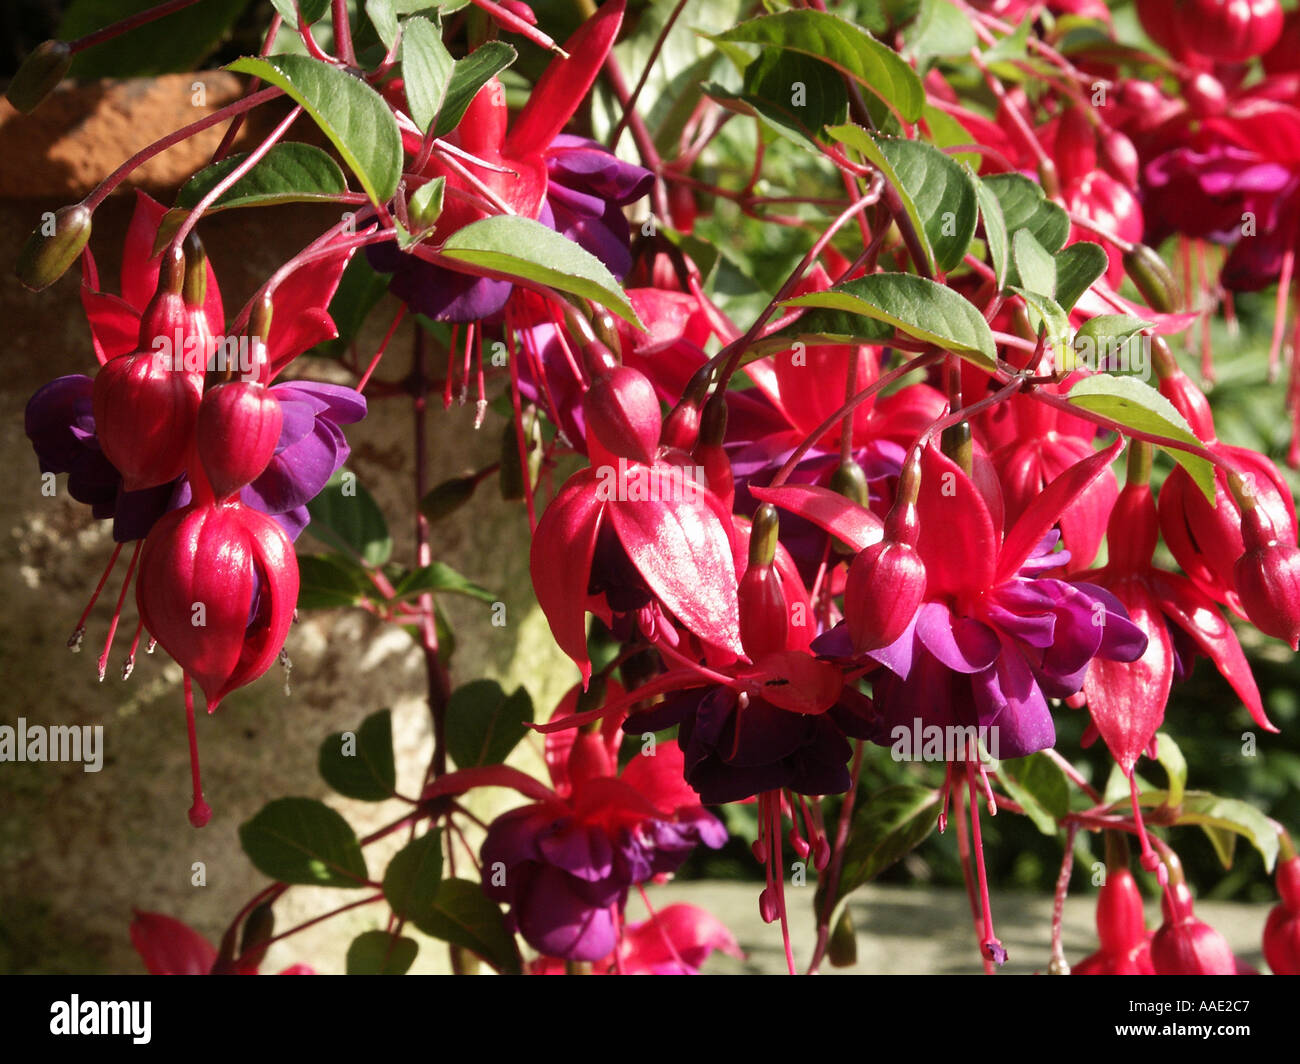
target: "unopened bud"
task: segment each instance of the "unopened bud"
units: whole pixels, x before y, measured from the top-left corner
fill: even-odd
[[[594,433],[599,442],[615,455],[647,464],[653,463],[662,428],[662,417],[658,398],[653,386],[645,375],[632,367],[618,365],[597,372],[594,361],[592,386],[583,394],[582,407],[588,431]]]
[[[46,40],[30,53],[14,75],[6,92],[7,98],[18,112],[29,115],[58,84],[66,76],[72,61],[72,53],[67,43],[55,40]]]
[[[61,208],[54,213],[53,233],[47,233],[48,223],[43,223],[30,236],[18,256],[16,274],[24,285],[34,291],[42,290],[57,281],[82,252],[91,234],[91,212],[83,205],[77,204]]]
[[[1156,251],[1143,243],[1134,243],[1122,258],[1126,272],[1150,307],[1161,313],[1171,313],[1177,310],[1182,301],[1181,293],[1170,267]]]

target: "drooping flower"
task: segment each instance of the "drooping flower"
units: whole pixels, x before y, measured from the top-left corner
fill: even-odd
[[[660,909],[643,922],[625,925],[621,942],[614,953],[593,963],[591,973],[601,975],[696,975],[714,951],[739,959],[745,957],[734,936],[715,916],[696,906],[678,903]],[[565,974],[565,961],[554,957],[540,957],[528,967],[531,974]]]
[[[635,756],[620,772],[616,763],[619,716],[611,716],[601,733],[565,731],[548,736],[548,759],[556,789],[546,798],[503,814],[490,825],[480,851],[485,894],[510,906],[509,920],[531,946],[549,956],[584,961],[600,961],[616,947],[618,927],[629,887],[673,873],[699,842],[716,849],[726,840],[726,830],[682,783],[682,755],[675,742],[656,743],[652,754]],[[556,712],[556,720],[572,713],[579,693],[575,687]]]

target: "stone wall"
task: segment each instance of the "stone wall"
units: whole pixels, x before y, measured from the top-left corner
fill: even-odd
[[[80,304],[76,269],[44,293],[30,293],[14,280],[11,264],[42,213],[73,201],[148,141],[235,97],[236,80],[227,74],[202,74],[62,89],[31,117],[18,116],[0,100],[0,314],[6,346],[0,380],[0,498],[6,499],[0,561],[0,723],[103,725],[106,755],[102,772],[86,773],[80,764],[0,764],[0,971],[142,971],[127,935],[133,907],[174,914],[215,940],[241,905],[266,882],[238,849],[237,827],[272,798],[299,794],[327,799],[363,833],[390,821],[401,809],[331,798],[315,767],[320,740],[386,705],[393,709],[401,793],[417,792],[431,748],[422,658],[409,636],[359,611],[306,615],[291,633],[292,686],[287,698],[278,669],[226,700],[217,716],[199,720],[198,733],[212,822],[201,831],[190,828],[186,730],[179,669],[163,652],[139,657],[134,675],[123,683],[120,668],[137,622],[133,596],[129,595],[104,683],[95,672],[129,550],[89,619],[83,651],[73,656],[64,645],[113,549],[109,529],[67,496],[61,476],[55,496],[47,498],[23,426],[24,404],[37,388],[63,373],[94,373],[95,361]],[[527,571],[527,520],[521,505],[504,506],[490,480],[459,516],[436,527],[433,555],[501,595],[508,624],[494,629],[485,605],[446,595],[458,639],[452,677],[461,682],[484,675],[528,686],[541,713],[548,711],[578,672],[557,655],[531,594]],[[276,267],[337,218],[330,209],[301,207],[216,214],[199,226],[231,315]],[[353,448],[351,468],[390,518],[397,559],[413,560],[413,421],[408,399],[375,401],[367,421],[346,430]],[[476,434],[470,405],[445,411],[436,402],[430,417],[430,483],[480,468],[496,458],[501,422],[494,417]],[[272,949],[268,970],[301,960],[323,971],[340,971],[350,932],[375,927],[384,907],[375,905]],[[146,166],[141,185],[162,200],[209,158],[220,136],[220,126]],[[134,195],[125,190],[97,211],[92,243],[106,288],[116,291],[118,258]],[[281,930],[339,903],[340,892],[295,889],[275,910]],[[378,376],[398,377],[409,369],[412,332],[404,327],[394,339]],[[385,303],[358,347],[368,356],[397,306]],[[337,364],[323,361],[300,368],[302,376],[345,381]],[[539,741],[518,750],[521,765],[540,771]],[[446,952],[429,944],[417,967],[436,970]],[[192,886],[194,862],[206,867],[206,887]],[[367,852],[376,877],[388,852]],[[204,86],[204,105],[196,106],[196,81]]]

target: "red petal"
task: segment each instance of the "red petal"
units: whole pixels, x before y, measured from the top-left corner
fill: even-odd
[[[715,916],[700,908],[682,902],[660,910],[650,920],[627,928],[623,944],[622,966],[625,972],[644,974],[679,968],[683,964],[692,969],[698,969],[712,951],[718,950],[737,958],[744,956],[734,936]]]
[[[302,267],[289,274],[276,290],[268,348],[273,375],[294,358],[314,345],[337,337],[337,327],[326,311],[355,248],[346,248],[328,257]]]
[[[755,693],[774,706],[793,712],[808,715],[824,713],[838,701],[843,690],[844,678],[840,670],[829,663],[796,651],[787,651],[767,655],[758,662],[755,669],[743,674],[742,679],[757,681],[758,687]]]
[[[585,686],[590,677],[591,669],[586,646],[585,600],[592,562],[604,506],[596,497],[594,472],[588,468],[571,477],[545,511],[538,523],[530,549],[530,570],[535,592],[557,643],[581,670]]]
[[[535,157],[544,152],[584,100],[612,45],[621,25],[626,4],[624,0],[614,0],[603,5],[565,42],[564,49],[571,58],[554,57],[538,80],[505,141],[501,154],[517,158]]]
[[[1121,437],[1107,447],[1071,467],[1063,474],[1055,478],[1029,506],[1008,532],[998,563],[997,580],[1002,583],[1018,571],[1035,547],[1060,519],[1063,512],[1107,472],[1110,464],[1124,443]]]
[[[663,815],[670,816],[680,809],[698,807],[700,803],[699,795],[684,781],[684,756],[675,739],[655,744],[653,755],[637,753],[623,769],[620,778],[623,783],[635,789]]]
[[[121,288],[123,300],[141,313],[156,293],[162,256],[153,252],[161,220],[169,209],[138,189],[136,204],[124,243],[121,276]],[[223,335],[225,323],[221,297],[215,274],[209,260],[207,267],[205,312],[214,335]]]
[[[554,801],[556,794],[539,781],[517,769],[503,765],[489,765],[456,771],[438,778],[424,790],[421,800],[426,801],[445,796],[458,796],[476,788],[493,786],[510,788],[527,797],[540,801]]]
[[[1148,647],[1142,657],[1132,663],[1095,658],[1089,667],[1084,686],[1090,714],[1102,738],[1124,772],[1129,774],[1162,722],[1173,678],[1173,653],[1168,633],[1158,605],[1141,579],[1129,579],[1112,588],[1128,609],[1130,619],[1148,635]]]
[[[964,591],[986,590],[992,582],[998,546],[994,524],[985,500],[970,477],[952,460],[934,446],[927,446],[922,453],[922,472],[917,506],[920,529],[917,547],[926,564],[927,594],[933,598]]]
[[[738,654],[742,653],[739,634],[737,583],[729,526],[720,517],[720,508],[710,504],[711,493],[702,490],[695,499],[678,498],[656,501],[614,501],[609,504],[610,519],[626,552],[658,599],[684,626],[704,640]]]
[[[1233,630],[1214,602],[1190,581],[1178,575],[1153,569],[1148,575],[1151,586],[1165,613],[1191,636],[1237,693],[1257,724],[1266,731],[1275,732],[1279,730],[1267,718],[1258,689],[1248,662]]]
[[[750,486],[751,493],[761,502],[767,502],[805,518],[859,551],[883,539],[883,524],[877,516],[828,488],[806,484],[787,484],[775,488]]]
[[[102,365],[114,357],[134,352],[137,348],[140,326],[140,313],[123,300],[110,294],[98,292],[83,284],[80,291],[84,311],[87,317],[96,356]]]
[[[180,921],[160,913],[137,911],[129,929],[132,943],[151,975],[208,975],[217,959],[217,950],[199,933]]]

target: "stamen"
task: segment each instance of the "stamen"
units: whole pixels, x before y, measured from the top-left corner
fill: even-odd
[[[784,869],[781,848],[780,795],[777,791],[774,801],[770,803],[773,820],[771,836],[774,843],[774,877],[776,889],[776,907],[781,923],[783,942],[789,974],[797,975],[789,933],[788,917],[784,894]]]
[[[136,544],[128,566],[127,572],[122,585],[110,623],[104,648],[98,661],[98,676],[100,683],[105,679],[108,658],[119,622],[125,599],[137,561],[143,545],[144,540],[139,540]]]
[[[190,675],[186,672],[183,681],[191,764],[193,802],[188,812],[189,820],[194,827],[201,828],[209,822],[212,812],[211,807],[204,801],[200,775],[192,685]]]
[[[291,686],[290,679],[293,666],[286,648],[282,647],[278,656],[278,661],[283,670],[283,686],[285,697],[291,696]]]
[[[531,531],[535,531],[537,523],[534,494],[528,458],[528,448],[524,433],[524,424],[518,374],[518,364],[514,341],[515,333],[512,313],[507,309],[505,333],[510,374],[512,411],[513,409],[517,448],[519,455],[521,475],[523,480],[526,505]]]
[[[79,653],[85,633],[87,619],[118,560],[123,544],[119,543],[115,547],[108,563],[91,597],[78,621],[74,631],[67,641],[67,646],[75,653]]]
[[[1268,379],[1270,383],[1276,381],[1279,375],[1280,357],[1287,320],[1288,302],[1295,261],[1295,248],[1289,248],[1283,255],[1279,277],[1273,331],[1270,345]]]
[[[479,429],[483,423],[488,405],[485,396],[485,384],[483,364],[483,330],[479,329],[476,348],[477,372],[477,387],[478,397],[476,403],[476,409],[474,426],[475,430]]]
[[[970,798],[973,852],[976,864],[983,921],[984,938],[981,944],[984,954],[998,965],[1005,964],[1008,958],[1007,952],[994,933],[987,882],[987,877],[982,848],[982,840],[979,813],[975,793],[974,765],[972,761],[967,760],[967,782]]]
[[[448,357],[443,399],[444,409],[449,409],[453,400],[453,380],[455,368],[455,357],[459,333],[459,323],[452,326],[451,336],[448,348]]]
[[[130,649],[123,665],[122,674],[122,679],[127,681],[134,669],[135,657],[141,638],[143,630],[143,619],[141,618],[138,622],[137,626]]]
[[[467,324],[466,329],[463,362],[462,378],[457,400],[459,405],[464,406],[467,401],[471,368],[471,357],[476,331],[476,323],[472,322]]]

